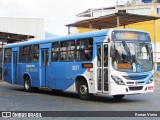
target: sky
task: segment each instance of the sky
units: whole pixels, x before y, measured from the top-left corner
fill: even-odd
[[[96,8],[113,6],[117,4],[117,1],[118,1],[119,4],[124,3],[128,0],[1,0],[0,1],[0,17],[8,17],[27,18],[41,18],[44,20],[44,24],[45,30],[46,31],[53,34],[58,35],[66,35],[68,34],[68,30],[66,26],[65,25],[72,23],[73,23],[77,20],[76,15],[90,8]]]

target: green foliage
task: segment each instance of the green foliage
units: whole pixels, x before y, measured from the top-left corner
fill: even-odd
[[[151,0],[156,3],[160,3],[160,0]]]

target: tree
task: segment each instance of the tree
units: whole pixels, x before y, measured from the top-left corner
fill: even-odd
[[[151,0],[155,3],[160,3],[160,0]]]

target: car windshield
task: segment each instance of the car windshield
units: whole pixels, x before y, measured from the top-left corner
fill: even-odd
[[[148,71],[153,69],[153,60],[152,56],[153,54],[152,49],[152,45],[150,43],[138,42],[128,42],[122,41],[120,42],[115,42],[112,44],[112,48],[113,48],[115,54],[114,57],[112,55],[112,64],[113,68],[119,71],[128,72],[143,72]]]

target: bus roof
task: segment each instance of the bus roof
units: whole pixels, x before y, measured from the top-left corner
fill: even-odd
[[[69,40],[80,39],[94,37],[102,36],[106,36],[110,30],[111,31],[117,30],[124,31],[128,30],[130,31],[134,31],[145,32],[143,31],[128,29],[119,29],[115,28],[117,29],[112,29],[100,30],[89,32],[74,34],[75,35],[60,36],[46,39],[34,40],[33,40],[22,42],[12,44],[8,44],[3,47],[5,48],[16,47],[24,45],[22,46],[25,46],[35,44],[40,44],[52,42],[62,41]]]

